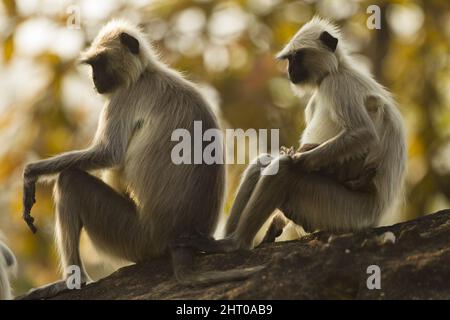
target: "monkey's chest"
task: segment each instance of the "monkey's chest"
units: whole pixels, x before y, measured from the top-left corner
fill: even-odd
[[[320,144],[334,137],[339,133],[341,129],[339,125],[335,122],[331,115],[330,111],[325,107],[317,105],[311,118],[306,125],[306,127],[302,134],[301,143],[303,144],[307,143],[316,144]]]

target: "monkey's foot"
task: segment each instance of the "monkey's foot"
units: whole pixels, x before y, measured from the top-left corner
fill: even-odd
[[[187,247],[199,251],[207,253],[227,253],[237,251],[239,248],[236,242],[232,238],[228,238],[219,240],[216,240],[210,237],[203,237],[194,236],[188,237],[179,238],[174,246],[177,247]]]
[[[27,294],[23,296],[18,298],[20,300],[40,300],[52,298],[60,293],[65,291],[70,290],[67,286],[67,284],[65,280],[61,280],[56,282],[36,288],[30,290]],[[81,285],[83,286],[86,284],[84,283]]]

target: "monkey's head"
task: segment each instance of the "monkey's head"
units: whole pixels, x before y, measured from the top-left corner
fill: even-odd
[[[317,17],[315,17],[303,26],[285,47],[276,57],[279,59],[288,61],[288,75],[291,82],[296,85],[312,84],[313,85],[319,84],[324,77],[338,69],[338,45],[339,31],[336,26],[327,21]]]
[[[137,80],[148,64],[150,59],[151,50],[144,36],[139,28],[123,20],[113,20],[103,27],[88,49],[82,54],[81,61],[91,66],[94,85],[99,93],[111,93],[121,87],[128,86]]]

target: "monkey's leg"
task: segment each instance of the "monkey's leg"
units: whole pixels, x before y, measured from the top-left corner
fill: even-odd
[[[215,240],[211,237],[201,236],[190,236],[177,239],[171,246],[171,253],[174,271],[176,277],[179,282],[185,285],[209,285],[222,282],[242,280],[246,279],[265,268],[264,265],[246,268],[238,268],[225,271],[213,271],[198,273],[193,270],[193,258],[195,250],[201,251],[209,253],[232,252],[238,249],[233,239],[229,238],[219,240]],[[227,225],[226,230],[227,235],[233,231],[238,223],[242,212],[251,196],[253,191],[261,176],[261,172],[270,162],[273,158],[267,154],[263,154],[256,159],[246,170],[243,175],[242,181],[235,199]]]
[[[243,176],[231,209],[229,218],[226,226],[225,235],[227,236],[234,232],[237,226],[240,219],[241,214],[245,207],[252,194],[255,187],[261,176],[261,172],[274,158],[268,154],[262,154],[249,165],[244,172]]]
[[[183,245],[200,251],[209,253],[230,252],[242,249],[248,249],[252,246],[254,237],[264,223],[277,208],[281,208],[285,202],[290,189],[291,180],[289,171],[292,171],[293,161],[289,156],[285,155],[275,159],[265,168],[256,182],[251,183],[247,181],[249,186],[254,188],[244,189],[245,195],[250,196],[242,212],[235,212],[238,224],[236,230],[224,239],[218,240],[202,238],[192,238],[184,240]],[[272,172],[277,174],[266,174]],[[242,203],[237,204],[242,207]]]
[[[192,255],[193,249],[209,253],[218,252],[229,252],[252,247],[253,239],[259,229],[275,210],[283,204],[291,182],[287,171],[293,164],[292,159],[286,155],[273,160],[270,165],[265,168],[263,172],[256,166],[250,167],[254,174],[245,177],[238,193],[242,197],[238,203],[239,208],[245,207],[234,213],[238,223],[236,231],[224,239],[217,241],[211,238],[202,237],[182,239],[171,251],[175,269],[181,265],[192,266]],[[209,284],[226,281],[246,279],[266,266],[261,265],[256,267],[241,269],[234,269],[226,271],[217,271],[200,274],[195,274],[190,269],[175,271],[180,282],[188,284]],[[267,174],[278,172],[272,175]]]
[[[235,233],[230,237],[239,248],[250,248],[254,238],[259,229],[276,208],[283,209],[288,218],[308,230],[314,230],[349,231],[374,225],[378,220],[380,208],[377,204],[377,199],[374,192],[357,192],[349,190],[338,182],[319,173],[307,173],[284,157],[280,157],[272,162],[271,166],[278,161],[279,169],[277,174],[272,176],[266,175],[260,179],[243,213]]]
[[[275,210],[282,207],[290,193],[290,185],[292,182],[290,177],[293,164],[292,159],[287,155],[283,155],[273,160],[271,164],[264,169],[270,172],[276,172],[276,174],[266,174],[262,173],[261,177],[258,181],[250,198],[243,211],[236,229],[234,233],[230,236],[230,240],[240,249],[248,249],[252,247],[254,238],[256,234],[265,222]]]
[[[317,173],[304,173],[295,171],[292,180],[290,195],[283,206],[290,209],[286,213],[287,217],[302,227],[307,231],[319,230],[338,231],[352,231],[372,226],[377,223],[381,209],[378,203],[377,197],[374,191],[368,192],[352,191],[334,179]]]
[[[60,173],[55,186],[56,214],[56,235],[64,276],[67,277],[68,266],[79,266],[81,273],[81,283],[89,280],[82,263],[79,251],[79,244],[81,229],[85,228],[89,236],[99,247],[112,254],[125,259],[134,260],[133,253],[133,248],[140,248],[135,236],[140,234],[140,226],[133,202],[118,193],[102,181],[83,171],[76,169],[69,169]],[[36,289],[29,298],[34,299],[45,298],[56,294],[60,291],[67,289],[65,281],[60,281],[45,287]]]

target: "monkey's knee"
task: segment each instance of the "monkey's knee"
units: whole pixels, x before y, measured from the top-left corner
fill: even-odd
[[[271,163],[274,158],[269,154],[263,154],[259,155],[256,159],[253,160],[247,168],[244,173],[244,178],[259,177],[263,169],[267,167]]]
[[[273,159],[274,159],[271,155],[266,153],[262,153],[250,163],[250,166],[255,166],[259,168],[264,167],[265,167],[270,164]]]
[[[60,215],[68,210],[73,211],[73,208],[78,208],[84,205],[83,199],[92,196],[85,180],[88,178],[89,174],[79,169],[66,169],[59,173],[56,182],[54,190],[54,198],[57,210],[57,214]]]
[[[271,176],[279,178],[284,178],[289,172],[292,168],[292,164],[293,164],[292,160],[289,156],[285,155],[283,155],[271,161],[270,165],[269,165],[262,170],[261,175],[264,176]]]

